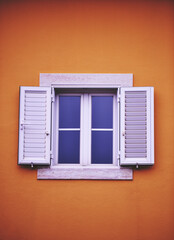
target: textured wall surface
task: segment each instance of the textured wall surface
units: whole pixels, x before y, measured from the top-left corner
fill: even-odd
[[[149,240],[174,240],[174,177],[173,130],[174,109],[173,105],[174,77],[174,6],[173,1],[108,1],[104,0],[60,1],[30,1],[0,0],[0,107],[1,111],[0,126],[0,214],[0,240],[55,240]],[[36,175],[37,171],[17,166],[19,85],[38,86],[40,72],[45,73],[134,73],[134,86],[155,86],[155,166],[148,169],[134,170],[134,181],[89,181],[37,180]]]

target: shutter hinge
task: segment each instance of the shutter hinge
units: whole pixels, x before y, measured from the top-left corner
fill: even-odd
[[[55,98],[54,100],[54,96],[55,95],[51,94],[51,102],[54,102]]]
[[[54,94],[54,89],[55,88],[51,87],[51,102],[54,102],[55,101]]]
[[[119,150],[117,158],[119,166],[120,164],[120,152]]]
[[[120,99],[121,97],[119,93],[118,92],[117,102],[120,103]]]
[[[50,152],[50,160],[52,163],[53,159],[53,154],[51,150]]]

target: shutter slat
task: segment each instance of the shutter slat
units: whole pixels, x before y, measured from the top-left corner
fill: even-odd
[[[146,112],[146,108],[145,107],[141,107],[136,106],[132,107],[126,107],[125,111],[126,109],[126,112],[139,112],[137,113],[142,112]]]
[[[50,164],[50,134],[51,108],[51,89],[46,87],[20,87],[20,112],[19,135],[19,164]]]
[[[139,116],[137,113],[137,115],[132,113],[132,116],[128,116],[128,118],[126,115],[125,120],[128,121],[146,121],[147,117],[146,119],[146,115],[144,116]],[[145,112],[144,113],[145,115]]]
[[[45,139],[46,135],[47,134],[39,134],[35,133],[34,135],[33,133],[31,134],[25,133],[25,138],[23,139],[28,139],[26,138],[31,139]]]
[[[32,102],[36,103],[39,102],[46,103],[46,99],[47,101],[46,97],[42,98],[41,97],[37,97],[37,98],[33,96],[34,97],[25,97],[25,103],[28,102]]]
[[[125,116],[135,116],[133,117],[138,116],[146,116],[146,112],[127,112],[126,111]]]
[[[25,147],[24,150],[24,155],[26,152],[33,153],[45,153],[45,146],[43,147],[33,148],[29,147],[31,148]]]
[[[147,154],[143,153],[126,153],[125,156],[126,158],[146,158],[147,156]],[[138,161],[137,159],[135,160]],[[129,164],[128,162],[127,164]],[[136,163],[135,162],[135,164],[136,164]],[[144,163],[143,162],[143,164],[144,164]]]
[[[143,103],[137,102],[139,103],[136,102],[134,103],[126,103],[125,106],[128,107],[146,107],[146,103],[145,102]]]
[[[146,148],[146,143],[145,145],[146,141],[144,144],[140,144],[138,141],[136,144],[133,144],[128,142],[125,144],[125,148]]]
[[[45,98],[46,100],[46,98],[45,94],[39,93],[41,94],[34,94],[34,97],[32,93],[26,93],[26,99],[30,98],[34,99],[32,98],[40,98],[38,99],[43,98]]]
[[[29,152],[25,153],[24,157],[25,157],[27,162],[30,161],[28,162],[34,163],[33,160],[34,159],[38,158],[37,159],[37,163],[35,164],[37,164],[39,160],[42,161],[44,160],[42,159],[46,157],[46,154],[44,153],[39,153],[33,152],[35,153],[31,152],[33,153],[27,153]],[[41,163],[44,164],[46,163]],[[28,158],[30,159],[27,159]]]
[[[135,98],[136,96],[141,94],[142,97],[144,93],[145,98],[146,96],[146,91],[142,90],[140,90],[136,91],[136,90],[133,90],[130,88],[128,89],[126,94],[128,94],[125,96],[133,95]],[[133,88],[135,89],[135,87]],[[141,88],[142,89],[142,86]],[[129,91],[130,90],[132,91]],[[139,88],[139,89],[140,89],[140,88]]]
[[[26,111],[32,111],[37,112],[35,111],[41,112],[45,112],[46,108],[45,110],[45,107],[36,107],[38,106],[29,107],[25,106]]]
[[[25,126],[39,125],[44,126],[46,125],[46,119],[45,121],[41,121],[37,120],[39,121],[33,120],[29,120],[25,121]]]
[[[146,98],[139,98],[133,97],[135,98],[126,98],[125,101],[127,103],[138,103],[136,102],[141,103],[146,103]]]
[[[46,115],[44,116],[25,116],[25,120],[35,120],[46,121]]]
[[[125,139],[125,144],[127,144],[128,143],[130,147],[132,144],[138,144],[136,145],[141,144],[147,143],[146,139]]]
[[[125,139],[146,139],[146,135],[125,135]]]
[[[146,130],[126,130],[125,133],[126,137],[128,135],[145,135],[146,134]]]
[[[140,94],[142,93],[136,94],[136,96],[133,94],[126,93],[128,94],[124,97],[129,98],[145,98],[146,96],[146,94],[144,93]]]
[[[46,133],[46,125],[39,125],[29,124],[31,125],[26,125],[25,128],[27,130],[35,130],[33,129],[40,130],[45,130]]]
[[[25,134],[44,134],[45,135],[46,134],[44,130],[39,130],[41,129],[37,130],[39,129],[25,129]]]
[[[27,107],[45,107],[46,103],[45,105],[45,102],[26,102],[25,105]]]
[[[126,125],[125,128],[127,130],[146,130],[146,125]]]
[[[138,164],[154,164],[154,159],[153,154],[154,152],[153,147],[154,143],[153,136],[153,88],[149,87],[139,88],[131,87],[133,88],[121,88],[121,133],[120,131],[121,137],[121,160],[120,158],[121,165]]]
[[[135,148],[131,147],[133,148],[126,148],[125,153],[147,153],[147,149],[145,148]]]
[[[28,138],[26,139],[25,137],[24,142],[25,143],[38,143],[43,144],[41,143],[46,143],[46,140],[44,139],[32,139]]]
[[[46,111],[42,112],[38,112],[32,111],[34,112],[30,111],[28,112],[27,113],[26,111],[25,116],[46,116]]]
[[[44,148],[45,147],[45,143],[47,142],[39,143],[41,142],[37,143],[31,143],[33,142],[29,143],[25,143],[25,148]]]
[[[125,125],[127,126],[132,125],[146,125],[146,121],[125,121]]]

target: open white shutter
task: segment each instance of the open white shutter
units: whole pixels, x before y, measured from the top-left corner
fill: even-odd
[[[154,164],[154,91],[153,87],[130,87],[128,88],[121,88],[121,105],[120,112],[121,110],[120,121],[120,165],[150,165]]]
[[[19,125],[19,141],[18,164],[30,164],[32,165],[37,164],[50,164],[50,137],[51,115],[51,88],[47,87],[20,87],[20,102]]]

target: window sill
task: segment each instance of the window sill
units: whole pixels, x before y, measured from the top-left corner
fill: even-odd
[[[133,170],[128,168],[112,167],[104,167],[106,168],[100,167],[85,167],[81,166],[77,167],[66,167],[60,166],[62,167],[55,166],[51,166],[53,167],[47,168],[38,169],[37,175],[37,179],[84,179],[113,180],[132,180],[133,178]]]

